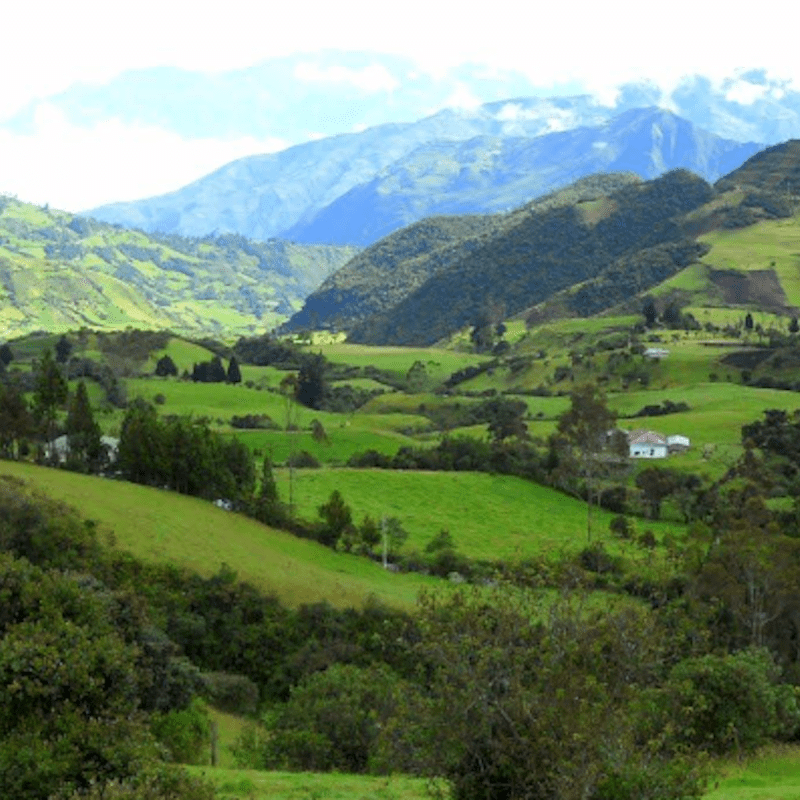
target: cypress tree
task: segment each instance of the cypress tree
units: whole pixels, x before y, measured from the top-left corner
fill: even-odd
[[[238,384],[242,382],[242,377],[239,365],[235,355],[232,355],[229,364],[226,377],[227,383],[234,384]]]
[[[165,355],[156,363],[155,374],[157,376],[163,377],[170,376],[175,376],[179,373],[177,367],[169,355]]]
[[[72,344],[65,335],[62,335],[55,346],[56,361],[60,364],[64,364],[67,362],[72,351]]]
[[[85,383],[80,381],[69,405],[66,423],[66,431],[68,439],[69,459],[71,465],[80,469],[94,472],[101,468],[105,456],[100,429],[94,418],[89,401]]]
[[[55,431],[57,409],[66,402],[68,395],[68,388],[60,369],[53,359],[51,351],[47,349],[38,365],[34,394],[34,412],[37,423],[40,425],[47,440],[52,441]]]

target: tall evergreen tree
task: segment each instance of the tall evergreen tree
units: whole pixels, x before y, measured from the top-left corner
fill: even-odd
[[[141,484],[162,486],[167,482],[166,449],[164,429],[159,421],[154,407],[142,400],[136,400],[129,406],[122,424],[118,453],[118,465],[125,479]]]
[[[177,367],[172,359],[169,355],[165,354],[156,364],[155,375],[160,377],[175,376],[179,373]]]
[[[652,298],[648,297],[645,301],[643,308],[643,312],[646,327],[651,328],[654,326],[657,318],[657,310],[654,302]]]
[[[85,384],[81,380],[70,402],[66,423],[66,431],[68,439],[69,457],[69,463],[76,468],[93,472],[100,470],[105,459],[105,453],[101,438],[101,432],[99,426],[94,419]]]
[[[310,354],[305,357],[298,373],[296,396],[297,401],[308,408],[319,409],[327,389],[327,384],[325,375],[327,367],[327,361],[321,353],[319,354]]]
[[[16,387],[0,385],[0,455],[6,458],[16,458],[19,454],[19,442],[31,432],[31,418],[27,404],[21,392]]]
[[[35,419],[48,442],[52,442],[55,434],[57,411],[66,402],[68,395],[68,387],[61,370],[54,360],[50,350],[46,350],[37,366],[37,372],[33,398]]]
[[[232,355],[229,364],[226,377],[227,383],[234,384],[238,384],[242,382],[242,377],[239,365],[235,355]]]
[[[56,361],[60,364],[65,364],[68,360],[73,348],[72,344],[66,336],[62,335],[55,346],[55,351]]]

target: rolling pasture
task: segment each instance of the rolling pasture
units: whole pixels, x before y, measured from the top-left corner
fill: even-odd
[[[216,574],[224,562],[236,572],[240,579],[276,596],[288,606],[325,601],[340,607],[361,606],[370,595],[394,607],[412,608],[420,590],[442,582],[416,574],[395,574],[366,559],[335,552],[314,542],[272,529],[248,518],[219,509],[206,501],[152,488],[15,462],[0,461],[0,474],[21,477],[45,493],[80,509],[83,516],[97,521],[100,530],[118,549],[129,552],[147,562],[172,564],[187,568],[207,577]]]
[[[410,535],[402,550],[422,551],[431,539],[443,529],[449,530],[459,553],[470,558],[490,560],[504,559],[514,561],[531,557],[559,555],[578,552],[587,545],[587,503],[517,477],[461,472],[434,472],[328,468],[317,470],[294,470],[294,495],[299,515],[310,519],[317,516],[317,508],[326,501],[333,490],[338,489],[359,523],[365,514],[379,520],[384,516],[398,518]],[[616,550],[620,547],[609,533],[609,523],[614,515],[596,507],[593,511],[594,538],[609,541],[610,549]],[[675,523],[636,521],[639,529],[651,528],[659,539],[666,533],[681,535],[683,527]],[[275,470],[282,498],[288,499],[288,469]]]

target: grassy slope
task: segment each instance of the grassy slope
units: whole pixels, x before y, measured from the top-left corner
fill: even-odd
[[[249,800],[369,800],[431,800],[428,780],[401,776],[378,776],[331,773],[285,772],[265,772],[253,770],[227,770],[222,768],[190,767],[191,773],[208,779],[216,786],[219,798],[245,798]]]
[[[717,777],[704,797],[708,800],[797,800],[800,796],[800,749],[796,746],[775,746],[742,763],[732,762],[720,765],[716,771]]]
[[[20,476],[52,496],[77,507],[83,515],[99,522],[103,532],[113,532],[116,546],[148,561],[173,563],[209,576],[216,573],[223,562],[235,570],[240,578],[267,592],[273,592],[287,605],[327,600],[338,607],[360,606],[370,594],[391,605],[412,608],[419,590],[437,582],[424,576],[392,574],[366,559],[340,554],[316,544],[269,528],[247,518],[220,510],[201,500],[141,486],[24,464],[0,461],[0,473]]]
[[[459,473],[347,469],[296,470],[295,499],[301,516],[313,518],[319,505],[325,502],[334,489],[338,488],[359,522],[366,513],[378,520],[384,515],[398,517],[410,535],[404,549],[421,550],[444,527],[450,531],[459,552],[469,557],[489,560],[518,558],[578,551],[586,545],[586,504],[548,488],[513,477],[473,473]],[[609,523],[613,515],[603,510],[594,510],[595,537],[609,539]],[[641,522],[639,528],[650,527],[658,535],[668,532],[679,533],[683,528],[677,524]],[[288,496],[288,470],[278,470],[279,488],[285,500]]]
[[[354,248],[298,245],[281,242],[248,242],[229,237],[225,241],[153,236],[0,197],[0,341],[28,331],[40,329],[63,331],[85,326],[106,329],[120,329],[128,326],[222,332],[253,333],[278,324],[300,306],[304,297],[357,252]]]
[[[223,798],[245,798],[249,800],[307,800],[311,798],[325,798],[329,800],[424,800],[431,797],[427,781],[399,776],[384,777],[335,774],[268,772],[202,767],[189,767],[193,774],[202,775],[213,782]],[[731,762],[718,765],[708,790],[702,797],[706,800],[797,800],[800,796],[800,750],[796,747],[782,747],[767,750],[742,762]]]

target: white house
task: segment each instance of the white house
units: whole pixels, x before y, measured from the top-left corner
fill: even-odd
[[[668,446],[666,437],[662,435],[652,431],[641,429],[628,432],[629,454],[630,458],[666,458],[668,454]]]

